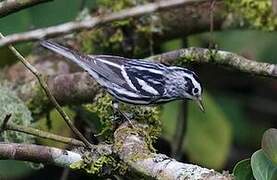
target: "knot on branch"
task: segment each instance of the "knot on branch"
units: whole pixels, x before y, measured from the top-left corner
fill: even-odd
[[[151,144],[151,139],[149,138],[149,134],[146,133],[148,132],[144,132],[144,128],[146,125],[136,123],[134,124],[135,128],[129,127],[129,126],[127,122],[123,124],[115,131],[114,136],[115,138],[114,149],[116,153],[117,151],[121,159],[124,159],[128,161],[135,161],[143,159],[148,157],[151,153],[150,149],[154,149]]]

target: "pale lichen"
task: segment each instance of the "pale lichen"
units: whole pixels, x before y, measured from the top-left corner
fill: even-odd
[[[14,123],[23,126],[30,126],[31,123],[33,119],[32,118],[31,113],[21,99],[17,97],[16,93],[12,91],[12,89],[2,84],[0,84],[0,123],[1,125],[4,119],[7,114],[12,114],[11,118],[9,122],[10,123]],[[25,143],[32,143],[33,141],[33,136],[17,132],[9,131],[5,131],[0,134],[0,139],[8,142]]]

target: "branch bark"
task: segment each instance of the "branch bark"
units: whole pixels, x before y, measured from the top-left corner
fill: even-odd
[[[0,143],[0,159],[5,160],[9,159],[10,160],[15,160],[28,161],[41,163],[50,164],[63,167],[68,167],[73,163],[81,160],[81,154],[74,152],[56,148],[44,146],[29,144],[6,143],[5,143]]]
[[[6,0],[2,2],[0,2],[0,17],[3,17],[15,12],[17,12],[21,10],[38,4],[47,2],[52,0]]]
[[[201,64],[202,63],[208,63],[218,65],[243,72],[258,76],[263,76],[276,79],[277,77],[277,65],[268,63],[259,62],[245,58],[237,54],[225,51],[217,50],[213,50],[202,48],[185,48],[187,49],[182,49],[165,53],[151,57],[150,59],[161,62],[161,63],[172,64],[176,63],[180,64],[193,63]],[[177,63],[176,60],[180,60]]]
[[[94,28],[95,26],[99,25],[113,21],[120,20],[132,17],[136,17],[155,12],[164,10],[171,9],[186,5],[197,4],[201,4],[204,2],[208,2],[211,0],[175,0],[167,1],[157,1],[156,2],[123,10],[122,11],[96,17],[91,17],[82,21],[74,21],[55,26],[48,27],[35,30],[27,32],[9,35],[4,39],[0,39],[0,47],[19,42],[36,40],[40,40],[45,38],[54,37],[59,35],[63,35],[82,30]],[[177,24],[187,23],[197,19],[200,25],[204,18],[199,12],[198,15],[200,16],[189,17],[190,21],[180,21],[170,22],[174,19],[168,17],[174,13],[166,14],[164,20],[173,27]],[[193,30],[193,28],[188,28],[185,32],[189,32]],[[206,25],[209,25],[209,21],[205,18]],[[175,30],[184,30],[184,28],[175,28]],[[186,24],[186,28],[187,27],[191,26],[192,22],[191,24]],[[184,14],[192,13],[191,10]],[[202,29],[201,25],[198,29]],[[222,0],[217,0],[220,2]],[[180,17],[185,17],[184,15]],[[200,13],[204,14],[203,12]]]
[[[151,152],[147,143],[146,137],[139,135],[142,133],[136,133],[125,123],[118,128],[114,133],[115,139],[115,149],[120,158],[132,168],[136,171],[144,175],[157,179],[183,179],[214,180],[229,180],[233,179],[232,176],[227,173],[225,174],[221,174],[213,170],[206,169],[196,165],[184,163],[179,162],[167,156],[162,154],[158,154]]]

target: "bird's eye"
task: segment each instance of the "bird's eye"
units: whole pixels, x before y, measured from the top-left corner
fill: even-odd
[[[193,91],[194,94],[196,94],[200,91],[199,90],[198,88],[194,88]]]

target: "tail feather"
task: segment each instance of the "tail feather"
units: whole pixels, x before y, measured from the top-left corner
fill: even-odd
[[[67,59],[71,60],[72,61],[85,70],[96,80],[102,85],[104,86],[105,84],[105,82],[100,79],[99,76],[100,75],[102,74],[98,67],[90,57],[68,48],[51,41],[42,41],[40,42],[41,46],[42,46],[54,52],[63,56]]]
[[[48,49],[65,57],[69,59],[78,64],[80,64],[80,58],[76,58],[82,56],[81,54],[76,51],[70,49],[64,46],[62,46],[56,43],[51,41],[45,40],[40,42],[41,46],[42,46]]]

